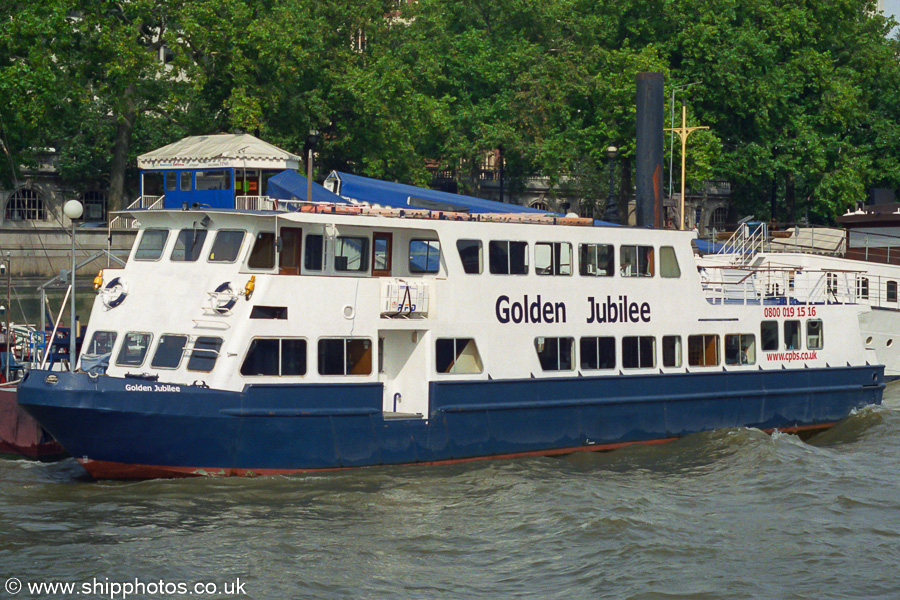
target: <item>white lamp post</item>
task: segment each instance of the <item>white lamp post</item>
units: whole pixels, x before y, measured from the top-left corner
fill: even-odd
[[[71,276],[70,274],[71,290],[71,311],[70,346],[69,351],[70,371],[74,371],[76,364],[76,320],[75,297],[75,220],[80,218],[83,213],[83,205],[77,200],[68,200],[64,206],[64,215],[69,218],[72,224]]]

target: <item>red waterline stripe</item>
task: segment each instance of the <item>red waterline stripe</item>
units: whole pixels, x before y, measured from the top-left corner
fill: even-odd
[[[222,477],[227,476],[249,477],[337,471],[359,468],[363,467],[340,467],[301,469],[212,468],[142,465],[93,460],[88,458],[78,458],[79,463],[96,479],[141,479],[210,476]],[[657,445],[671,442],[681,438],[673,437],[661,439],[597,445],[590,445],[558,449],[521,452],[435,461],[426,461],[407,463],[368,465],[366,467],[416,465],[432,466],[460,464],[485,460],[519,458],[533,456],[555,456],[583,452],[596,452],[613,450],[634,445]],[[828,429],[837,423],[767,429],[762,431],[770,434],[777,430],[786,433],[797,433]]]

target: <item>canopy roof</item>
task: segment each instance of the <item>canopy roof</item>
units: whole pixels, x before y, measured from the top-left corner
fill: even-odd
[[[267,194],[271,197],[282,200],[307,200],[307,190],[308,182],[307,178],[295,171],[287,170],[272,177],[268,181],[268,189]],[[316,182],[312,182],[312,201],[317,202],[341,204],[350,204],[348,201],[336,195]]]
[[[290,153],[248,134],[216,134],[211,135],[187,137],[166,146],[139,156],[137,162],[139,168],[143,170],[207,168],[298,169],[300,157]]]

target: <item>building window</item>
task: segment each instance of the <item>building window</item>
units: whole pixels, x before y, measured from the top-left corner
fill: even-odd
[[[568,371],[573,369],[573,360],[574,338],[538,337],[535,340],[535,348],[543,371]]]
[[[106,197],[104,193],[97,191],[91,191],[82,193],[81,200],[84,208],[82,220],[95,222],[104,221],[106,217]]]
[[[690,366],[715,366],[719,364],[719,339],[717,335],[695,335],[688,337],[688,354]]]
[[[728,211],[727,207],[721,206],[714,210],[710,220],[710,226],[720,231],[725,229],[725,225],[727,221]]]
[[[582,369],[589,370],[614,369],[616,365],[615,337],[584,337],[580,339],[580,365]]]
[[[5,214],[5,219],[17,221],[28,220],[46,220],[47,217],[46,208],[40,194],[34,190],[22,188],[12,193],[8,199]]]
[[[484,368],[474,339],[468,338],[460,338],[458,339],[436,339],[436,369],[438,373],[457,374],[481,373]]]
[[[724,346],[725,350],[725,365],[751,365],[755,364],[755,336],[752,334],[734,334],[725,336]]]
[[[535,272],[539,275],[560,275],[567,276],[572,274],[572,248],[570,243],[555,242],[549,243],[540,242],[535,244]]]

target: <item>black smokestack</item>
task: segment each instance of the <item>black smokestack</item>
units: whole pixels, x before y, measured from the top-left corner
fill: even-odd
[[[662,180],[663,136],[663,73],[638,73],[637,78],[637,88],[636,109],[637,119],[636,152],[636,222],[638,226],[648,226],[659,228],[663,226]]]

